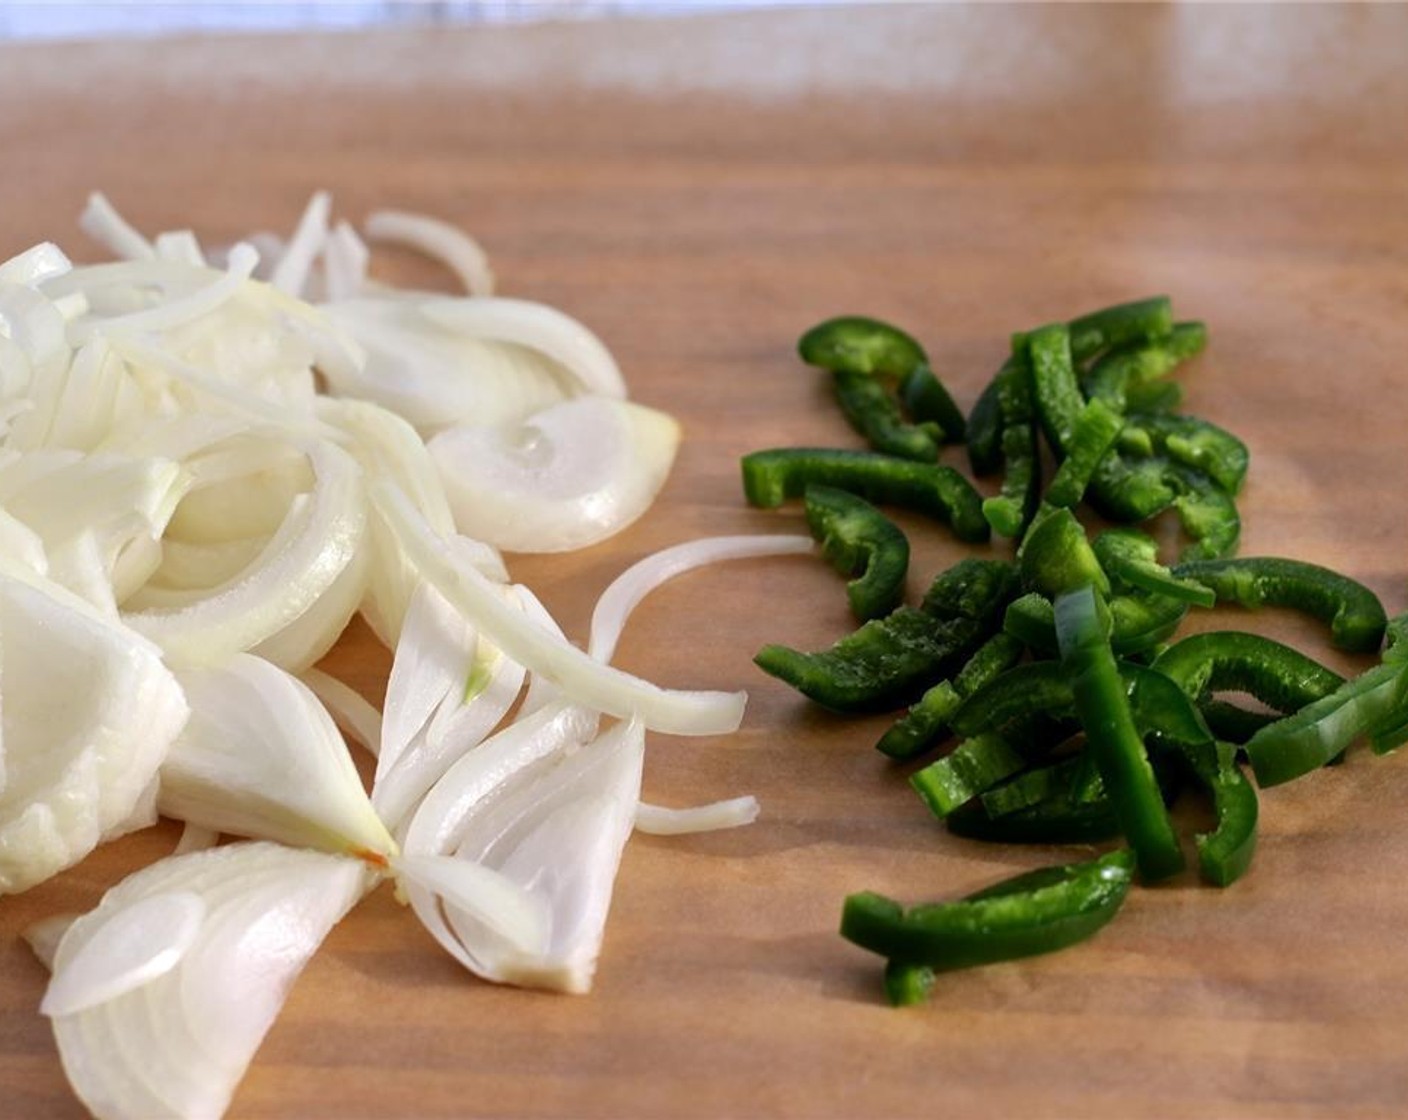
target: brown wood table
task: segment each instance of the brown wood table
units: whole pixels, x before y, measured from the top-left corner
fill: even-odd
[[[353,219],[382,204],[431,211],[466,225],[488,246],[505,291],[558,305],[593,326],[616,352],[638,399],[676,413],[687,436],[659,505],[613,541],[571,556],[512,560],[579,640],[595,597],[621,567],[656,548],[707,533],[799,530],[799,512],[749,510],[738,487],[738,456],[773,444],[854,444],[820,380],[793,357],[798,332],[829,314],[866,311],[910,327],[965,406],[1002,358],[1008,331],[1159,290],[1211,327],[1211,348],[1186,373],[1187,409],[1238,430],[1252,449],[1241,553],[1289,555],[1336,566],[1370,584],[1393,613],[1408,609],[1408,403],[1408,9],[1388,7],[903,7],[300,38],[0,46],[0,258],[43,238],[89,253],[73,222],[88,189],[103,188],[141,228],[194,227],[211,242],[292,223],[309,192],[324,185]],[[620,663],[666,684],[751,690],[743,731],[719,740],[652,740],[646,795],[676,805],[753,791],[765,813],[751,829],[685,839],[635,838],[626,852],[594,994],[579,999],[491,987],[463,974],[383,888],[340,925],[304,974],[235,1099],[232,1117],[611,1116],[1389,1116],[1408,1112],[1408,759],[1353,753],[1346,766],[1264,794],[1261,846],[1251,876],[1223,893],[1186,879],[1134,894],[1116,923],[1074,951],[943,977],[929,1005],[897,1013],[881,1003],[876,962],[835,935],[841,898],[864,887],[914,900],[952,896],[1058,853],[982,846],[948,837],[871,745],[885,720],[828,717],[753,668],[750,655],[766,640],[820,647],[848,628],[838,579],[819,562],[793,558],[724,566],[685,577],[648,599],[626,632]],[[35,1013],[45,977],[17,936],[37,916],[88,906],[125,871],[168,850],[175,832],[164,826],[110,847],[47,885],[0,903],[0,1116],[75,1116],[47,1026]],[[378,699],[388,658],[355,629],[328,662]],[[1223,613],[1195,625],[1244,625],[1324,652],[1322,629],[1281,613]],[[917,545],[911,591],[968,549],[910,520]],[[448,281],[411,258],[387,257],[386,274],[433,285]]]

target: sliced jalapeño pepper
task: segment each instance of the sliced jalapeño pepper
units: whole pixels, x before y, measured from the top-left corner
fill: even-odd
[[[847,584],[847,594],[854,614],[861,620],[877,618],[896,608],[902,600],[909,561],[909,543],[903,532],[877,509],[860,497],[831,487],[817,485],[808,487],[804,494],[806,517],[812,536],[820,542],[823,556],[843,575],[856,576]]]

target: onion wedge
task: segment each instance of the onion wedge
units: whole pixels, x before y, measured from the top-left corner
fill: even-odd
[[[161,814],[222,832],[369,859],[382,864],[396,846],[371,806],[345,744],[330,716],[307,686],[274,665],[250,655],[237,655],[221,666],[177,674],[192,712],[161,767],[159,803]]]
[[[217,1117],[224,1113],[239,1081],[302,968],[335,923],[360,899],[373,879],[358,861],[264,843],[243,843],[165,859],[129,877],[106,894],[99,906],[70,925],[57,949],[47,1003],[60,1056],[71,1084],[87,1108],[105,1120],[148,1120],[154,1116]],[[143,962],[139,951],[124,958],[97,951],[102,944],[141,945],[141,934],[164,951]],[[182,920],[179,939],[157,924],[177,912]]]

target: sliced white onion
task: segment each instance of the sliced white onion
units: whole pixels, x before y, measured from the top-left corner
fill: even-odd
[[[361,472],[348,454],[330,444],[318,444],[308,453],[317,481],[305,504],[297,499],[284,522],[255,563],[237,578],[198,598],[185,593],[161,593],[149,588],[133,597],[134,608],[124,612],[124,621],[162,646],[170,657],[184,664],[214,664],[269,639],[309,610],[333,585],[361,547],[367,520]]]
[[[207,912],[202,897],[187,890],[147,895],[115,913],[69,956],[62,970],[56,973],[40,1005],[40,1013],[51,1017],[72,1015],[107,1002],[163,976],[174,969],[196,939]]]
[[[102,192],[95,192],[89,195],[86,206],[79,218],[79,226],[87,234],[119,257],[132,260],[153,258],[156,254],[152,244],[129,224],[122,217]]]
[[[326,240],[331,203],[330,195],[325,191],[319,191],[312,196],[301,217],[291,240],[271,273],[270,282],[272,286],[296,297],[301,294],[313,262],[321,251]]]
[[[494,869],[470,861],[446,856],[404,854],[391,861],[392,870],[405,889],[411,886],[471,915],[519,952],[536,955],[545,952],[548,947],[552,921],[548,899]],[[451,951],[458,958],[461,953]]]
[[[356,743],[374,756],[378,755],[382,733],[382,714],[356,690],[319,669],[309,668],[300,673],[300,679],[319,699],[340,728],[351,735]]]
[[[71,261],[58,246],[51,242],[42,242],[0,264],[0,282],[32,287],[72,269]]]
[[[162,765],[159,806],[164,815],[223,832],[343,854],[389,855],[396,847],[371,805],[339,732],[313,693],[294,677],[258,657],[239,655],[217,668],[194,670],[178,674],[192,713]]]
[[[686,808],[669,808],[641,801],[637,806],[634,821],[635,829],[646,834],[667,836],[688,834],[729,829],[753,823],[759,815],[760,807],[756,798],[750,795]]]
[[[0,335],[14,344],[35,373],[61,365],[69,360],[68,322],[60,308],[51,298],[31,287],[0,282]]]
[[[163,232],[158,235],[154,244],[156,256],[162,259],[176,261],[200,268],[208,267],[205,256],[193,231],[188,229]],[[259,247],[255,246],[256,254]]]
[[[78,346],[97,334],[133,334],[164,330],[184,324],[213,311],[229,300],[252,275],[258,262],[258,254],[252,246],[241,244],[232,248],[226,272],[203,287],[158,306],[113,317],[85,318],[70,325],[68,331],[70,342]]]
[[[219,844],[222,834],[218,831],[186,821],[172,854],[181,855],[213,848]]]
[[[681,735],[723,734],[738,729],[747,697],[744,693],[696,692],[664,689],[605,665],[573,646],[555,638],[503,601],[495,586],[455,554],[446,541],[436,535],[399,491],[378,479],[369,489],[375,504],[395,533],[418,570],[450,603],[475,622],[492,643],[520,664],[556,683],[573,700],[595,710],[622,717],[636,716],[650,729]]]
[[[349,223],[340,220],[327,237],[324,249],[325,295],[329,301],[352,299],[360,294],[366,282],[370,254],[368,248]]]
[[[815,550],[815,543],[810,537],[799,535],[739,535],[701,538],[662,550],[637,562],[615,579],[598,600],[592,616],[588,649],[591,656],[603,661],[611,661],[626,621],[639,602],[651,591],[680,574],[718,561],[777,555],[806,554]]]
[[[504,549],[521,552],[558,552],[585,547],[610,537],[636,520],[652,503],[673,464],[680,437],[679,424],[669,415],[631,402],[602,397],[580,397],[554,405],[529,417],[521,427],[455,426],[436,435],[427,445],[439,471],[460,532]]]
[[[494,289],[494,277],[484,250],[476,241],[454,225],[425,215],[393,210],[379,210],[368,216],[364,229],[371,240],[403,245],[415,249],[444,264],[457,276],[467,292],[474,296],[490,296]]]
[[[324,306],[325,314],[364,348],[367,360],[360,366],[324,371],[336,395],[369,400],[392,410],[424,434],[467,420],[492,424],[514,422],[573,393],[576,379],[550,359],[526,347],[463,336],[425,317],[418,301],[362,298]]]
[[[79,861],[107,834],[121,827],[140,807],[163,756],[188,716],[181,689],[150,643],[108,620],[61,588],[13,564],[0,579],[0,677],[4,690],[3,788],[0,792],[0,893],[22,890]]]
[[[244,843],[166,859],[132,875],[106,894],[98,908],[74,922],[59,944],[51,987],[60,987],[97,938],[151,898],[186,893],[200,899],[206,913],[194,937],[172,969],[120,994],[76,1013],[55,1015],[51,1023],[69,1082],[90,1111],[106,1120],[149,1120],[153,1116],[218,1117],[227,1109],[235,1088],[305,963],[333,926],[364,893],[371,879],[358,861],[264,843]]]
[[[579,321],[552,307],[531,301],[498,297],[477,297],[466,299],[432,299],[422,305],[423,315],[444,327],[472,338],[512,343],[540,352],[569,372],[586,392],[608,397],[625,398],[626,386],[617,363],[601,340]]]

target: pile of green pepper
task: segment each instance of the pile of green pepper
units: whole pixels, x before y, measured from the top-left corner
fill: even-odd
[[[1210,799],[1216,826],[1193,838],[1201,878],[1223,888],[1244,875],[1255,851],[1259,787],[1285,782],[1336,761],[1359,738],[1383,754],[1408,739],[1408,615],[1390,621],[1370,588],[1324,567],[1281,558],[1233,558],[1241,531],[1236,499],[1250,461],[1245,445],[1228,431],[1178,410],[1182,390],[1166,376],[1206,346],[1203,324],[1174,321],[1169,299],[1156,296],[1013,335],[1009,354],[965,418],[914,339],[889,324],[857,316],[829,320],[806,332],[798,346],[803,360],[831,375],[840,409],[872,449],[788,448],[750,453],[741,463],[747,500],[767,508],[799,496],[824,556],[845,575],[858,629],[824,651],[806,652],[771,644],[757,654],[758,665],[838,713],[905,709],[876,746],[900,762],[944,751],[909,779],[924,803],[955,835],[1021,844],[1116,844],[1098,858],[1020,875],[961,900],[909,908],[870,892],[846,899],[842,935],[886,959],[885,990],[896,1005],[923,1000],[940,971],[1055,950],[1092,935],[1118,912],[1135,877],[1152,884],[1185,870],[1184,845],[1168,808],[1191,787]],[[1324,621],[1337,649],[1378,656],[1378,663],[1350,681],[1291,647],[1241,630],[1175,637],[1188,610],[1226,604],[1288,607]],[[899,507],[935,517],[966,542],[1011,538],[1012,559],[968,558],[936,576],[918,607],[904,604],[909,540],[879,507]],[[1189,540],[1175,564],[1161,564],[1153,536],[1129,526],[1090,535],[1073,511],[1085,504],[1108,521],[1134,526],[1172,510]],[[1002,475],[998,494],[985,498],[962,472],[937,462],[946,445],[965,442],[973,475]],[[1224,693],[1246,693],[1256,704],[1232,703]]]

